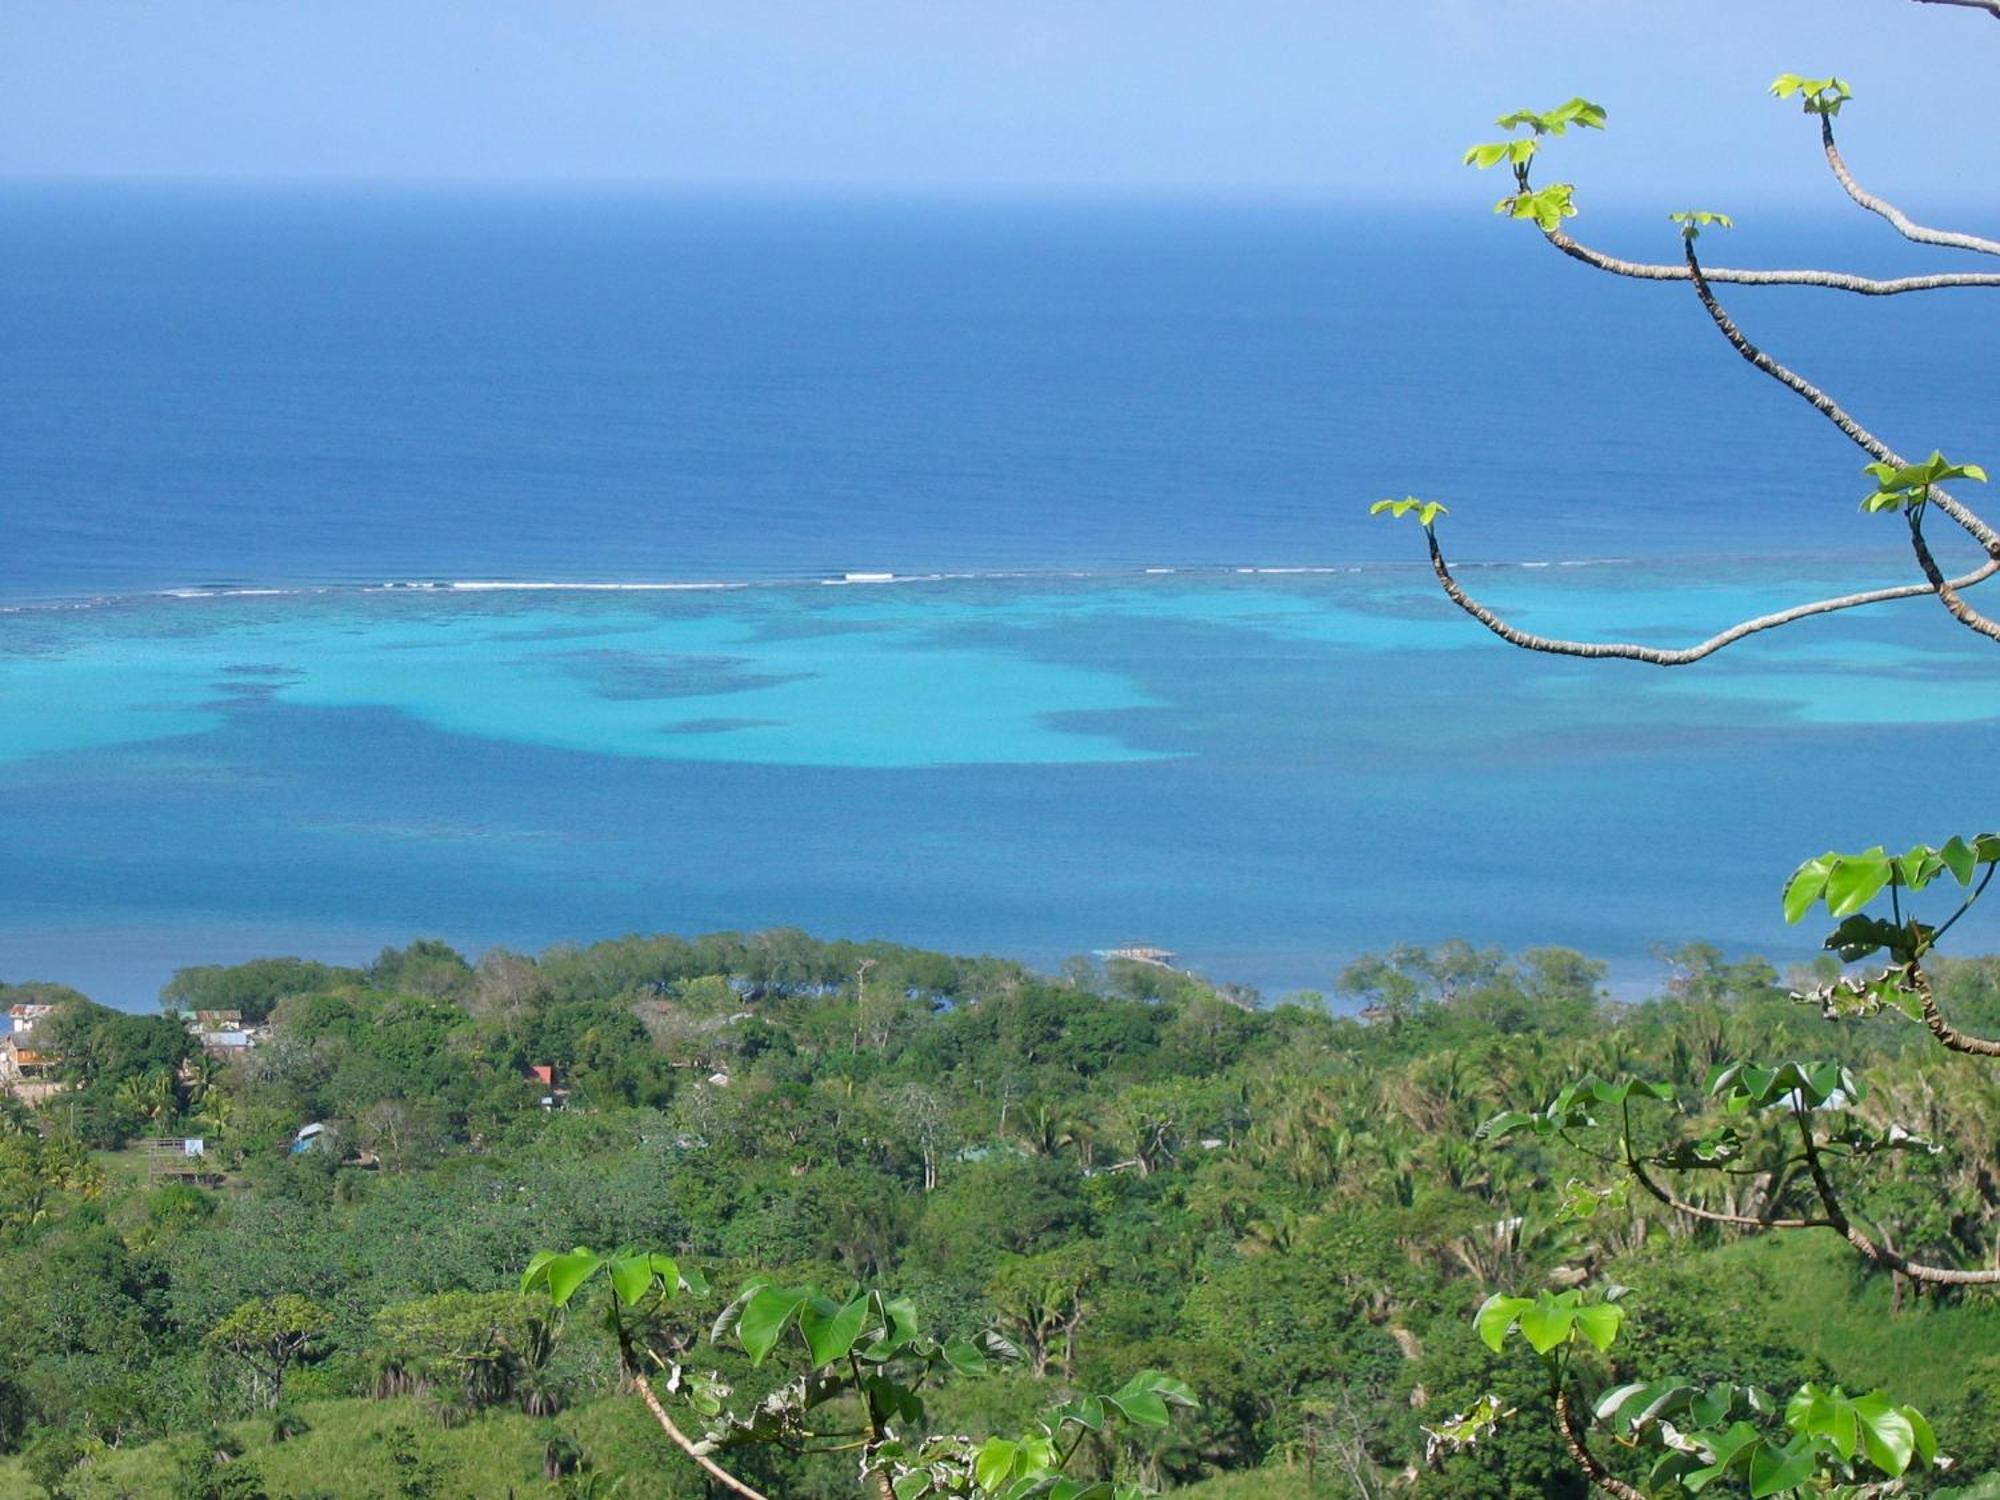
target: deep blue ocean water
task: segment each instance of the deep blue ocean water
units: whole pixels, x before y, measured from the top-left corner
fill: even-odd
[[[2000,679],[1978,642],[1922,602],[1815,623],[1682,671],[1540,659],[1505,649],[1435,595],[1412,527],[1367,520],[1368,501],[1411,491],[1445,500],[1467,582],[1541,629],[1684,640],[1820,590],[1907,577],[1890,524],[1857,515],[1860,454],[1726,350],[1684,288],[1608,282],[1483,212],[1282,203],[830,201],[616,195],[12,186],[0,198],[0,978],[62,978],[119,1003],[144,1003],[175,965],[287,950],[350,960],[417,934],[526,948],[623,932],[779,925],[1013,954],[1037,963],[1137,939],[1173,947],[1214,978],[1324,988],[1345,958],[1400,941],[1565,942],[1610,959],[1627,986],[1654,974],[1653,947],[1698,937],[1787,959],[1811,947],[1778,921],[1776,882],[1804,853],[1984,826]],[[1967,296],[1874,303],[1766,291],[1731,299],[1743,323],[1909,449],[1993,461],[1991,317]],[[1865,223],[1738,210],[1745,229],[1711,256],[1765,263],[1803,252],[1870,270],[1921,263]],[[1618,250],[1673,255],[1662,216],[1579,221]]]

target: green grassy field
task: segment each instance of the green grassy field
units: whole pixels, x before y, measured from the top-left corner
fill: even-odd
[[[1921,1408],[1936,1409],[1960,1393],[1966,1368],[1972,1361],[2000,1359],[2000,1299],[1976,1296],[1951,1306],[1906,1294],[1901,1312],[1893,1311],[1891,1290],[1886,1277],[1857,1278],[1853,1256],[1834,1234],[1813,1233],[1744,1240],[1711,1252],[1713,1265],[1739,1263],[1764,1269],[1776,1298],[1767,1315],[1787,1340],[1818,1355],[1842,1383],[1855,1392],[1880,1387]]]

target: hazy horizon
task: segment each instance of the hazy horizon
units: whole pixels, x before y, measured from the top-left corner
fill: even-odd
[[[1222,12],[1182,0],[940,7],[903,0],[860,0],[838,7],[758,0],[728,9],[591,0],[558,7],[526,0],[272,8],[232,4],[169,12],[103,0],[54,7],[0,0],[0,179],[588,184],[760,190],[1155,193],[1435,199],[1482,191],[1457,159],[1501,111],[1586,94],[1610,108],[1610,134],[1557,142],[1546,176],[1578,181],[1583,200],[1719,203],[1717,194],[1783,199],[1830,191],[1811,124],[1763,92],[1781,70],[1844,71],[1860,96],[1841,122],[1855,169],[1903,196],[1953,198],[1980,162],[1967,146],[1986,110],[1970,61],[1980,16],[1915,12],[1889,19],[1871,0],[1776,0],[1764,5],[1428,0],[1388,9],[1260,0]]]

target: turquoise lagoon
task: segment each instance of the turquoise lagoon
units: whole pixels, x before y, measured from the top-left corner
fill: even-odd
[[[1791,959],[1812,945],[1780,923],[1774,892],[1792,862],[1829,844],[1906,840],[1975,826],[1982,812],[1974,767],[1991,762],[2000,695],[1976,640],[1920,601],[1818,621],[1725,651],[1698,673],[1540,657],[1506,648],[1449,606],[1417,567],[907,579],[718,589],[485,586],[200,593],[0,614],[0,976],[66,978],[122,1003],[143,1003],[175,964],[293,949],[353,960],[417,934],[528,948],[622,932],[778,925],[1020,955],[1040,963],[1138,938],[1174,947],[1203,972],[1276,991],[1327,986],[1347,957],[1401,941],[1562,942],[1607,957],[1628,989],[1657,974],[1656,948],[1698,937]],[[1689,562],[1467,569],[1468,584],[1539,631],[1686,642],[1746,614],[1863,581],[1840,568]]]

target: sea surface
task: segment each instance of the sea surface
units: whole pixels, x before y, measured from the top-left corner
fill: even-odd
[[[633,931],[789,926],[1056,962],[1141,940],[1222,981],[1325,990],[1348,958],[1400,942],[1566,943],[1607,959],[1626,991],[1658,978],[1657,948],[1697,938],[1790,961],[1814,945],[1778,915],[1782,875],[1828,845],[1905,844],[1989,825],[2000,658],[1924,600],[1814,621],[1680,670],[1535,657],[1503,646],[1438,595],[1415,526],[1366,516],[1382,495],[1437,497],[1467,585],[1535,630],[1685,644],[1750,613],[1911,575],[1893,522],[1858,514],[1862,454],[1724,347],[1685,287],[1611,282],[1491,218],[1476,184],[1464,204],[706,197],[557,191],[0,186],[0,979],[63,979],[116,1004],[147,1004],[174,967],[283,951],[353,961],[417,935],[528,949]],[[1908,450],[1994,463],[1994,318],[1976,293],[1869,301],[1770,289],[1729,299],[1743,324]],[[1744,228],[1709,256],[1760,265],[1807,257],[1875,271],[1935,264],[1874,227],[1808,209],[1726,205]],[[1676,255],[1665,215],[1614,210],[1575,226],[1625,254]]]

